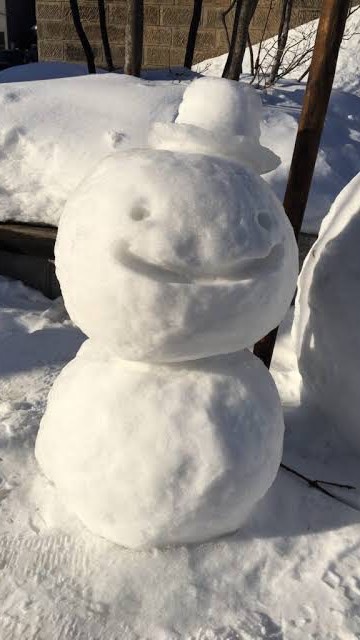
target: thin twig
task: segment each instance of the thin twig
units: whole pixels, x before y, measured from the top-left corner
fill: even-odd
[[[280,467],[288,472],[303,480],[307,483],[309,487],[313,488],[326,495],[347,506],[349,506],[355,510],[360,512],[360,508],[352,504],[345,499],[328,490],[321,485],[325,484],[331,486],[332,486],[349,490],[356,490],[356,487],[350,485],[324,481],[314,480],[308,477],[296,470],[281,462]]]

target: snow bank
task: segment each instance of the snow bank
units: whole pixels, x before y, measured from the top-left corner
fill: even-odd
[[[63,371],[52,388],[36,444],[36,456],[47,477],[54,481],[69,506],[93,532],[127,547],[134,548],[201,542],[239,528],[254,505],[266,492],[276,476],[282,453],[283,421],[279,397],[270,375],[260,361],[247,351],[230,356],[204,360],[181,366],[164,367],[139,363],[130,363],[108,355],[87,340],[75,359]]]
[[[0,129],[0,171],[2,178],[0,194],[0,220],[10,219],[25,222],[39,222],[57,225],[62,210],[66,200],[86,174],[104,157],[118,149],[140,146],[146,143],[150,123],[154,121],[172,121],[175,117],[185,86],[174,82],[149,82],[114,74],[98,75],[28,82],[6,83],[0,85],[1,122]]]
[[[2,640],[33,640],[40,637],[53,640],[115,640],[194,640],[265,639],[307,640],[311,638],[355,640],[358,633],[357,598],[360,561],[360,525],[358,512],[312,489],[305,483],[281,470],[269,491],[252,512],[247,523],[236,533],[211,543],[140,552],[132,552],[92,534],[67,510],[55,488],[41,473],[34,457],[34,441],[53,380],[78,349],[78,331],[59,315],[56,323],[43,324],[45,315],[52,318],[57,305],[22,285],[0,278],[0,325],[7,324],[7,331],[1,334],[0,381],[0,507],[0,636]],[[285,407],[286,428],[284,462],[311,477],[360,486],[359,456],[349,449],[341,455],[334,432],[323,429],[324,417],[307,411],[298,401],[298,372],[289,333],[292,319],[289,315],[277,342],[272,371]],[[360,506],[359,492],[335,489],[339,496]]]
[[[340,194],[322,225],[319,236],[304,264],[299,281],[294,330],[304,396],[309,396],[338,427],[343,437],[348,439],[355,447],[360,448],[360,430],[359,426],[360,406],[360,338],[359,334],[360,318],[360,269],[359,254],[360,232],[360,173]]]
[[[67,204],[61,219],[55,251],[57,273],[67,308],[73,320],[89,337],[106,344],[123,358],[166,362],[191,359],[235,351],[251,345],[281,321],[291,301],[298,273],[297,250],[292,229],[282,207],[264,181],[247,168],[208,156],[145,149],[120,152],[109,157],[84,181]]]

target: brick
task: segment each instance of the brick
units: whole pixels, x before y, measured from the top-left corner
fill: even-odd
[[[92,22],[97,23],[99,19],[97,3],[79,3],[79,9],[81,20],[84,26],[87,23]],[[64,6],[64,17],[68,22],[73,20],[70,6],[69,6],[67,2]]]
[[[196,40],[196,46],[200,49],[214,47],[216,46],[216,33],[215,29],[209,30],[203,30],[199,29]],[[186,47],[188,36],[189,29],[177,28],[172,29],[172,45],[175,47]]]
[[[196,48],[194,56],[194,64],[202,63],[205,59],[206,60],[214,57],[219,53],[213,49],[201,50],[197,50]]]
[[[80,43],[70,42],[64,42],[64,56],[65,60],[72,61],[86,61],[86,58]],[[96,63],[100,64],[104,62],[102,47],[100,46],[94,46],[92,47],[95,58]]]
[[[252,44],[256,44],[256,43],[260,42],[260,41],[262,37],[262,31],[263,30],[250,28],[250,37]]]
[[[64,52],[63,43],[55,42],[52,41],[42,40],[39,47],[39,60],[64,60]]]
[[[124,62],[125,54],[125,50],[124,46],[120,46],[116,45],[111,47],[113,62],[115,66],[123,66]]]
[[[226,34],[225,29],[221,30],[217,29],[219,30],[216,30],[216,47],[222,51],[223,52],[224,52],[228,51],[229,47],[229,45]],[[231,38],[231,31],[229,31],[229,38]]]
[[[318,12],[315,10],[303,10],[299,11],[293,12],[291,19],[291,26],[297,26],[316,19],[318,16]]]
[[[126,23],[127,9],[126,4],[122,3],[114,3],[109,4],[109,24],[115,23],[125,25]]]
[[[113,24],[109,24],[107,25],[108,31],[108,36],[111,43],[122,44],[124,43],[125,39],[125,26],[117,25]]]
[[[64,7],[63,3],[57,2],[58,3],[46,2],[47,3],[37,2],[36,12],[38,21],[45,20],[61,20],[63,17],[63,7]]]
[[[164,5],[173,5],[175,2],[175,0],[144,0],[144,7],[146,7],[148,5],[153,5],[159,7],[163,6]],[[187,0],[187,1],[191,6],[192,4],[192,0]]]
[[[280,13],[276,10],[272,9],[269,13],[266,9],[262,9],[256,11],[251,22],[251,25],[253,28],[264,29],[266,22],[267,22],[269,26],[277,28],[280,22]]]
[[[144,28],[144,41],[145,45],[153,46],[157,45],[161,45],[163,46],[167,45],[171,45],[172,32],[171,28],[167,27],[153,27],[149,26]]]
[[[63,40],[64,36],[64,21],[50,21],[46,20],[39,23],[37,32],[39,40],[47,40],[45,39],[54,40]]]
[[[146,27],[147,25],[151,26],[155,26],[160,24],[160,11],[159,7],[151,5],[146,5],[144,8],[144,20]]]
[[[168,67],[170,63],[169,48],[167,47],[145,47],[144,52],[144,61],[146,66],[153,67]]]
[[[191,21],[192,15],[192,9],[185,7],[176,6],[172,7],[161,7],[161,24],[165,26],[172,26],[176,27],[181,26],[185,26],[189,27]]]
[[[211,8],[206,8],[203,13],[202,21],[202,25],[208,27],[219,28],[223,28],[222,15],[224,9],[218,8],[215,9]],[[231,24],[232,19],[230,14],[228,14],[227,18],[227,24]]]
[[[183,66],[185,54],[185,50],[182,48],[171,48],[170,53],[170,66]]]

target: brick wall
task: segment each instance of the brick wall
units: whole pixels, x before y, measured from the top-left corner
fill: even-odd
[[[192,14],[192,0],[145,0],[144,67],[169,67],[183,64],[188,31]],[[39,51],[39,60],[84,61],[84,55],[73,26],[68,0],[37,0],[37,16]],[[203,0],[203,8],[200,27],[198,33],[194,61],[197,62],[226,52],[228,47],[221,14],[230,5],[230,0]],[[126,1],[107,0],[106,5],[109,38],[115,65],[122,66],[124,58],[124,39],[126,12]],[[105,66],[98,19],[97,0],[79,0],[82,22],[92,46],[99,66]],[[295,9],[293,13],[293,26],[317,18],[321,0],[295,0]],[[260,0],[251,27],[251,36],[253,43],[260,40],[268,12],[271,0]],[[279,21],[281,0],[273,0],[266,36],[276,34]],[[232,15],[228,14],[227,22],[231,34]]]

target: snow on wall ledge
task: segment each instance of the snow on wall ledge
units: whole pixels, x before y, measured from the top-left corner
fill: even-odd
[[[2,177],[2,188],[0,194],[0,220],[10,219],[47,223],[57,225],[64,205],[78,184],[100,159],[120,148],[128,148],[145,144],[151,123],[156,122],[173,123],[187,82],[172,79],[164,82],[136,80],[113,74],[104,74],[93,77],[66,78],[10,84],[10,80],[18,81],[20,71],[15,69],[0,74],[0,101],[2,112],[0,128],[0,169]],[[360,164],[360,92],[358,80],[360,73],[357,52],[360,45],[360,12],[355,12],[348,21],[348,35],[341,48],[333,92],[303,227],[304,231],[317,232],[323,219],[337,195],[356,173]],[[265,107],[261,129],[261,143],[281,158],[281,165],[265,178],[281,200],[284,194],[296,133],[305,84],[289,80],[281,83],[262,97]],[[29,81],[35,73],[39,77],[60,76],[85,73],[78,65],[47,65],[28,65],[28,70],[22,69],[22,74],[28,73]],[[196,70],[207,75],[218,76],[225,61],[221,58],[208,61],[197,66]]]

